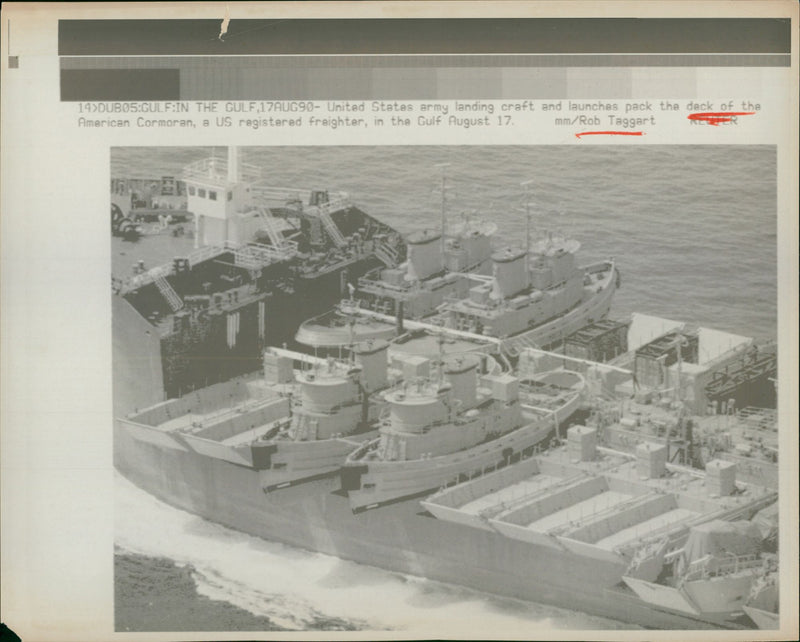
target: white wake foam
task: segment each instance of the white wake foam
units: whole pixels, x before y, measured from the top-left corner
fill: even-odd
[[[127,551],[155,557],[166,557],[181,565],[192,564],[198,593],[212,599],[223,600],[259,616],[267,617],[281,627],[293,630],[336,627],[337,623],[363,630],[452,631],[454,626],[478,634],[482,629],[496,636],[504,630],[520,635],[529,627],[532,632],[548,628],[569,629],[605,629],[619,627],[618,623],[571,611],[482,594],[478,592],[390,572],[270,542],[229,529],[167,505],[150,496],[117,473],[115,479],[115,533],[117,546]]]

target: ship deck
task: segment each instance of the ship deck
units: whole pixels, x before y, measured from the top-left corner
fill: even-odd
[[[700,449],[703,459],[720,458],[737,464],[739,477],[743,482],[778,489],[778,436],[776,410],[749,407],[732,414],[691,415],[693,444]],[[605,427],[606,441],[615,448],[629,452],[641,441],[664,443],[667,427],[675,444],[682,447],[683,439],[672,397],[668,396],[659,403],[642,404],[630,399],[624,402],[625,410],[623,418]]]
[[[630,494],[611,490],[607,490],[584,500],[579,501],[553,513],[527,523],[527,528],[544,532],[578,522],[586,516],[590,516],[605,510],[612,509],[631,498]]]
[[[132,242],[119,237],[111,237],[111,269],[112,277],[122,280],[126,279],[134,275],[134,269],[138,264],[142,260],[146,270],[169,262],[176,256],[184,256],[194,251],[194,238],[187,234],[175,236],[171,232],[182,224],[176,224],[156,233],[145,233],[139,240]],[[145,231],[156,226],[145,225]]]
[[[271,402],[272,398],[267,399],[248,399],[232,406],[206,412],[194,411],[172,418],[156,426],[157,428],[166,432],[186,432],[190,433],[197,432],[209,427],[231,419],[238,415],[246,414],[266,405]],[[261,427],[256,427],[256,432]],[[235,437],[241,437],[242,433]],[[229,440],[223,440],[226,444]]]
[[[190,393],[178,399],[166,401],[127,417],[121,421],[138,426],[142,430],[165,435],[191,435],[214,441],[227,446],[237,446],[255,441],[276,420],[286,416],[286,401],[280,396],[290,388],[285,384],[268,384],[259,376],[246,376]]]
[[[594,460],[578,461],[568,446],[561,446],[489,474],[442,491],[424,501],[423,505],[438,518],[484,529],[488,527],[514,539],[532,542],[555,542],[577,553],[600,559],[617,559],[621,562],[645,540],[685,533],[690,526],[724,515],[735,516],[748,511],[748,507],[767,500],[773,494],[766,488],[742,483],[728,496],[720,495],[713,485],[709,485],[703,472],[669,463],[664,477],[646,478],[635,456],[599,447]]]
[[[611,550],[615,547],[631,541],[638,537],[640,533],[646,533],[685,522],[699,515],[700,513],[681,508],[675,508],[627,528],[621,530],[597,541],[596,545]]]
[[[560,478],[556,476],[541,473],[531,478],[522,480],[516,483],[466,502],[458,508],[462,511],[476,516],[487,510],[499,505],[505,505],[520,497],[524,497],[540,491],[556,483]]]

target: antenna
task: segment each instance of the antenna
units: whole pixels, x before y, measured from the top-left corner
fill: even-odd
[[[446,182],[447,178],[446,173],[446,168],[450,166],[450,163],[439,163],[434,166],[441,170],[441,241],[440,239],[442,255],[444,257],[445,249],[445,239],[446,217],[446,188],[447,190]]]
[[[530,201],[530,186],[534,181],[531,179],[520,183],[521,187],[523,187],[525,192],[525,207],[524,209],[526,221],[525,248],[525,266],[528,273],[528,278],[530,283],[530,277],[531,263],[530,259],[531,239],[531,224]]]
[[[530,231],[531,225],[530,202],[530,191],[529,187],[534,181],[530,179],[519,184],[525,189],[525,204],[526,226],[526,246],[525,244],[526,254],[529,254],[530,250]]]

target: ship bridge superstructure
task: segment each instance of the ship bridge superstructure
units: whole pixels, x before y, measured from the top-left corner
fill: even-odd
[[[290,239],[292,230],[281,223],[289,218],[303,219],[311,228],[311,245],[330,245],[341,248],[349,242],[331,215],[350,209],[353,205],[347,193],[271,185],[261,168],[239,161],[237,148],[229,147],[227,159],[212,157],[197,161],[185,167],[183,175],[187,188],[188,209],[194,213],[196,231],[195,246],[216,246],[227,243],[246,244],[261,231],[275,252],[275,258],[291,258],[298,250],[298,243]]]
[[[476,219],[469,219],[453,225],[443,231],[430,228],[419,229],[407,235],[406,240],[408,259],[403,263],[374,270],[357,281],[357,301],[367,309],[397,314],[401,305],[403,316],[413,319],[420,319],[432,314],[448,298],[461,298],[467,295],[474,275],[487,275],[491,269],[492,240],[497,228],[494,223]]]
[[[512,336],[539,325],[576,307],[587,295],[585,285],[593,285],[591,276],[575,265],[575,255],[581,245],[572,239],[550,237],[537,243],[531,248],[503,247],[492,254],[493,274],[491,278],[477,279],[470,289],[467,297],[449,297],[441,307],[441,314],[447,326],[500,337]]]

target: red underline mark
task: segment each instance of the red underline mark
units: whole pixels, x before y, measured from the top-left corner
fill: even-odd
[[[639,131],[634,132],[622,131],[588,131],[586,132],[576,133],[575,136],[580,139],[582,136],[591,135],[611,135],[634,136],[644,136],[643,132]]]
[[[755,114],[755,112],[702,112],[700,113],[693,113],[688,115],[687,118],[691,120],[700,121],[716,126],[722,123],[727,123],[732,122],[734,117],[738,116],[751,115]]]

